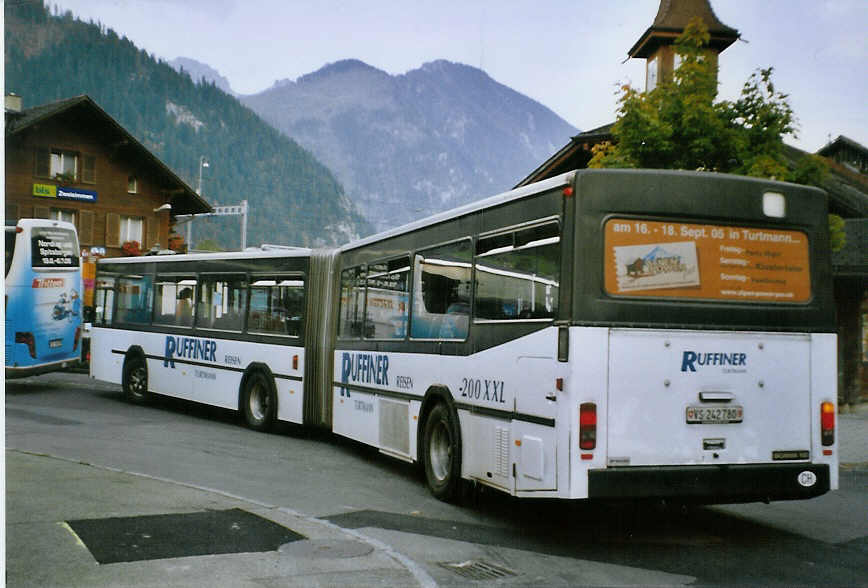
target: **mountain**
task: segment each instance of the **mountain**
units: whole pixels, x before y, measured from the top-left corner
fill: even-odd
[[[234,96],[238,95],[232,89],[228,79],[220,74],[217,70],[208,65],[195,60],[191,58],[179,57],[167,63],[180,73],[188,73],[194,82],[199,82],[203,80],[207,83],[213,83],[217,88],[230,95]]]
[[[355,59],[333,63],[295,80],[281,80],[264,92],[239,99],[277,128],[300,143],[333,170],[363,215],[381,230],[507,190],[546,159],[578,131],[546,107],[496,81],[477,68],[441,60],[428,63],[403,75],[391,75]]]
[[[70,12],[53,16],[41,2],[4,3],[5,28],[5,89],[21,96],[26,108],[86,93],[191,186],[198,185],[200,157],[205,156],[210,164],[203,175],[202,193],[211,203],[236,204],[246,198],[250,208],[248,227],[249,242],[315,246],[340,244],[372,231],[371,225],[360,215],[333,174],[308,151],[260,119],[256,114],[210,82],[195,82],[104,26],[74,19]],[[237,248],[240,240],[239,219],[234,216],[195,220],[194,240],[213,239],[225,247]]]

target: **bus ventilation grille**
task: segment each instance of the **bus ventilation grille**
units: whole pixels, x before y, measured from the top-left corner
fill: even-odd
[[[510,570],[487,562],[475,560],[460,562],[440,562],[439,565],[444,568],[454,572],[462,577],[474,580],[493,580],[516,576],[517,574]]]

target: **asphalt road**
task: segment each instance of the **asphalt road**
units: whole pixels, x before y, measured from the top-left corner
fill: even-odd
[[[278,505],[310,517],[324,519],[388,545],[422,568],[438,585],[464,585],[485,573],[504,585],[657,584],[868,585],[868,470],[842,471],[841,490],[810,501],[716,507],[684,507],[652,504],[595,504],[518,500],[491,491],[472,494],[460,505],[443,504],[430,496],[418,468],[330,434],[282,424],[273,434],[259,434],[243,427],[234,413],[165,398],[148,407],[132,406],[123,400],[119,387],[97,382],[81,374],[60,373],[6,382],[6,450],[49,455],[214,490],[260,503]],[[449,565],[465,562],[480,564],[463,570]]]

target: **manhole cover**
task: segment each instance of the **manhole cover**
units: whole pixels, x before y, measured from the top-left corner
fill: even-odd
[[[516,576],[517,574],[510,570],[487,562],[475,560],[470,560],[463,562],[440,562],[440,566],[452,571],[465,578],[476,580],[493,580],[501,578]]]
[[[98,563],[103,564],[218,554],[275,551],[282,545],[305,537],[271,521],[240,509],[231,510],[68,521],[67,523],[91,552]]]

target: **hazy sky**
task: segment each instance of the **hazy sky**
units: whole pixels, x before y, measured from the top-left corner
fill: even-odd
[[[246,94],[262,91],[279,79],[294,79],[339,59],[356,58],[392,74],[401,74],[438,58],[483,68],[492,78],[546,105],[576,127],[585,130],[614,121],[617,85],[627,82],[644,87],[644,60],[625,60],[627,51],[653,21],[660,0],[99,0],[47,0],[83,19],[101,22],[161,59],[188,56],[211,66],[227,77],[235,91]],[[840,133],[868,146],[868,2],[864,0],[711,0],[719,20],[740,31],[742,38],[720,56],[720,99],[735,99],[750,74],[759,67],[774,66],[776,89],[788,93],[800,127],[799,137],[788,142],[813,152]]]

